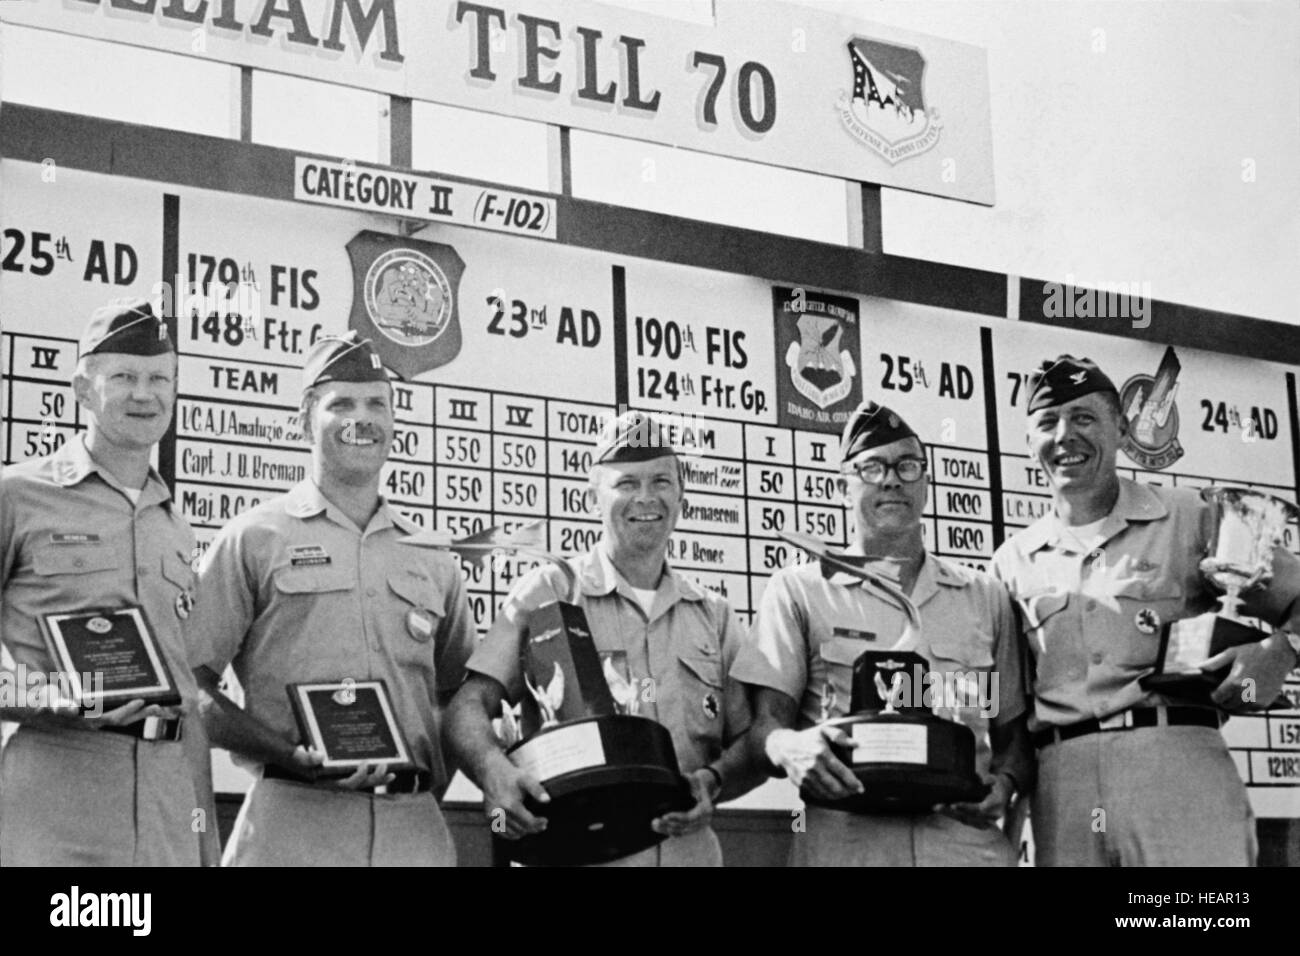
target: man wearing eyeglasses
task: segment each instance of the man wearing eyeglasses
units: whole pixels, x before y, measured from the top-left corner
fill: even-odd
[[[795,834],[790,864],[843,866],[1014,865],[1018,852],[995,825],[1015,793],[1029,789],[1032,769],[1027,738],[1020,652],[1009,597],[992,577],[926,553],[921,522],[928,489],[925,449],[915,432],[892,410],[869,401],[855,410],[842,433],[839,487],[852,520],[850,559],[886,560],[878,569],[895,578],[919,610],[922,626],[918,636],[903,640],[906,612],[892,599],[853,576],[811,563],[782,569],[768,582],[754,621],[751,642],[740,649],[732,674],[753,689],[755,714],[750,737],[753,759],[824,800],[839,800],[862,791],[863,786],[829,747],[848,743],[843,731],[820,726],[823,720],[847,715],[853,662],[867,650],[911,650],[924,656],[931,671],[973,673],[989,692],[986,706],[957,708],[955,717],[975,733],[977,770],[992,789],[981,803],[957,804],[914,815],[862,815],[811,805],[806,808],[806,830]]]

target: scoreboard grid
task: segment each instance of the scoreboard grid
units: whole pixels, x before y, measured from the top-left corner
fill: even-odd
[[[577,401],[540,390],[557,369],[519,370],[511,387],[476,387],[463,381],[414,381],[397,384],[396,447],[382,478],[383,492],[414,522],[464,536],[486,527],[548,518],[548,547],[558,553],[578,553],[593,544],[600,526],[580,503],[598,420],[620,410],[636,370],[650,361],[634,355],[625,326],[649,311],[640,301],[647,283],[637,259],[581,250],[597,261],[612,334],[596,358],[614,373],[605,401]],[[848,542],[846,517],[836,490],[837,435],[748,420],[738,412],[716,418],[685,406],[681,413],[713,432],[714,445],[687,459],[687,491],[692,507],[680,524],[669,554],[675,568],[726,596],[748,622],[773,570],[799,558],[775,533],[792,527],[841,547]],[[225,519],[284,489],[306,473],[309,454],[296,433],[298,356],[273,354],[261,340],[238,352],[204,338],[203,326],[185,316],[178,324],[181,371],[171,479],[183,513],[205,545]],[[932,484],[922,523],[932,553],[985,569],[1001,534],[1026,525],[1049,495],[1023,479],[1029,457],[1000,451],[998,430],[1008,413],[988,370],[1003,368],[994,355],[1022,331],[980,315],[947,319],[937,312],[934,321],[967,345],[956,357],[979,371],[960,441],[926,441]],[[31,458],[43,431],[56,444],[83,428],[70,385],[77,339],[10,323],[4,332],[5,463]],[[1298,707],[1264,717],[1233,718],[1224,730],[1236,761],[1253,794],[1293,790],[1300,782],[1300,684],[1293,679],[1286,688]],[[880,392],[875,356],[898,327],[877,318],[890,301],[860,298],[862,390],[914,420],[924,439],[936,434],[935,416],[916,421],[913,410],[939,396]],[[480,630],[485,629],[514,581],[536,561],[499,558],[466,567],[470,603]],[[315,314],[283,307],[267,320],[300,330],[305,345],[319,332],[343,332],[352,283],[345,275],[331,277],[327,329]],[[181,189],[160,239],[182,260],[203,250],[208,240],[186,232],[204,221],[196,191]],[[56,302],[53,280],[5,272],[6,296]],[[59,215],[86,217],[84,203],[72,201],[68,208],[15,212],[15,225],[57,231]],[[1210,483],[1212,476],[1121,467],[1121,474],[1143,481],[1191,486]],[[771,281],[744,278],[768,310],[750,314],[743,328],[750,332],[770,323]],[[332,209],[321,213],[341,232],[376,225],[372,218]],[[463,247],[516,252],[524,239],[493,236]],[[460,246],[466,230],[446,227],[427,234]],[[1289,435],[1295,441],[1294,378],[1287,374]],[[78,296],[108,299],[122,290],[86,285]],[[462,323],[479,323],[476,301],[462,297]],[[131,211],[109,206],[103,212],[105,232]],[[56,320],[72,332],[85,318],[61,310]],[[1290,498],[1295,490],[1281,483],[1250,482]],[[172,193],[173,186],[137,184],[132,189]],[[56,395],[64,401],[46,417],[38,411]],[[141,265],[143,275],[162,273],[161,261]],[[39,308],[5,309],[8,315],[40,314]],[[665,407],[632,401],[635,408],[662,413]],[[537,256],[570,254],[558,243]],[[275,211],[276,200],[247,199]],[[716,321],[702,305],[700,321]]]

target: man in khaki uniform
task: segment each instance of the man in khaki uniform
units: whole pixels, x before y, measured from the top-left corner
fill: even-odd
[[[1090,360],[1065,355],[1043,364],[1030,385],[1027,445],[1052,486],[1054,509],[1004,543],[994,555],[994,571],[1021,606],[1034,667],[1031,729],[1038,756],[1038,785],[1030,813],[1039,865],[1253,865],[1257,851],[1253,814],[1239,774],[1220,733],[1221,715],[1214,707],[1146,692],[1138,681],[1156,665],[1162,623],[1211,610],[1215,598],[1197,568],[1213,532],[1214,510],[1193,490],[1147,486],[1116,474],[1117,448],[1128,426],[1113,382]],[[1206,671],[1232,666],[1213,696],[1227,710],[1273,701],[1295,663],[1300,607],[1300,560],[1280,547],[1274,550],[1272,584],[1247,596],[1246,613],[1287,627],[1262,642],[1234,648],[1204,663]]]
[[[868,402],[858,408],[847,423],[841,441],[841,490],[852,519],[853,543],[847,555],[889,558],[898,568],[900,586],[918,608],[921,621],[920,640],[901,640],[907,616],[897,601],[845,572],[830,573],[815,562],[782,569],[768,582],[755,619],[751,641],[736,660],[733,676],[755,688],[755,718],[750,737],[756,760],[824,799],[837,800],[862,792],[862,785],[828,746],[848,742],[843,732],[815,726],[824,719],[848,714],[854,661],[867,650],[907,650],[922,654],[930,671],[950,674],[951,706],[943,703],[940,715],[971,727],[976,740],[976,770],[992,787],[986,800],[917,815],[861,815],[809,804],[805,832],[797,832],[792,845],[791,865],[872,866],[1015,865],[1018,851],[995,825],[1013,795],[1031,784],[1020,654],[1012,609],[1004,589],[988,575],[933,556],[923,548],[921,522],[928,487],[926,451],[913,429],[889,408]]]
[[[748,769],[744,733],[751,719],[743,688],[728,674],[744,634],[727,601],[687,580],[668,565],[664,553],[682,508],[683,494],[677,458],[651,419],[631,412],[613,423],[595,452],[589,487],[603,526],[602,538],[591,552],[569,561],[581,588],[575,603],[584,610],[599,652],[623,652],[634,687],[653,681],[654,694],[643,695],[640,714],[657,720],[669,729],[681,771],[686,775],[697,804],[689,811],[664,815],[652,825],[670,838],[654,847],[615,861],[610,865],[639,866],[721,865],[721,848],[709,824],[714,803],[743,794],[760,780]],[[526,613],[552,600],[569,600],[564,572],[550,563],[527,574],[511,592],[485,640],[467,664],[470,675],[451,707],[447,738],[484,794],[484,812],[491,821],[503,810],[507,840],[542,831],[547,821],[525,809],[525,794],[545,803],[548,797],[540,783],[508,761],[490,725],[505,700],[517,701],[524,691],[519,662]]]
[[[57,671],[37,621],[46,614],[141,607],[183,701],[177,708],[133,701],[96,716],[82,716],[75,705],[59,697],[57,677],[45,686],[44,701],[7,701],[0,718],[21,725],[6,743],[0,768],[0,865],[199,865],[203,841],[215,842],[216,828],[202,728],[191,715],[197,692],[181,630],[192,603],[194,536],[149,458],[171,421],[176,395],[177,360],[173,342],[148,303],[141,300],[97,310],[83,334],[73,388],[89,427],[49,456],[6,468],[0,483],[0,631],[14,689],[25,692],[28,678]],[[187,763],[184,736],[194,748],[195,760]]]
[[[193,633],[206,651],[200,676],[211,739],[260,775],[245,800],[225,853],[225,865],[455,865],[455,849],[437,801],[452,775],[440,746],[442,707],[460,682],[475,639],[459,565],[448,555],[400,544],[397,539],[419,531],[379,495],[380,474],[389,454],[394,428],[391,383],[369,341],[350,335],[318,341],[307,357],[303,374],[302,427],[312,446],[311,478],[231,521],[216,538],[201,564]],[[341,681],[384,679],[416,770],[392,774],[379,764],[366,764],[342,780],[315,779],[323,755],[303,747],[285,685],[310,681]],[[243,710],[221,692],[219,676],[230,663],[245,693]]]

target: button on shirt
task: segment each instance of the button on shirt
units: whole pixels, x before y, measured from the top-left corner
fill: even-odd
[[[750,713],[743,687],[728,675],[744,634],[728,602],[667,569],[661,577],[649,615],[640,607],[633,590],[614,567],[601,545],[570,563],[579,581],[578,605],[585,612],[598,652],[626,652],[630,680],[641,689],[639,715],[657,720],[670,731],[681,771],[687,774],[720,757],[724,749],[749,727]],[[519,661],[526,612],[556,600],[569,600],[565,575],[551,563],[529,572],[512,591],[467,668],[500,681],[513,703],[524,693]]]
[[[219,674],[230,664],[244,689],[246,711],[293,742],[301,739],[285,686],[296,682],[385,679],[397,719],[417,767],[432,772],[437,786],[449,782],[440,743],[441,719],[437,695],[457,689],[476,638],[460,568],[450,555],[397,543],[399,538],[419,531],[382,501],[363,533],[307,479],[284,495],[266,502],[227,523],[206,553],[199,574],[198,597],[191,623],[195,638],[204,647],[202,663]]]
[[[191,563],[195,540],[189,525],[177,512],[168,489],[152,468],[134,506],[119,481],[93,461],[81,436],[73,437],[51,456],[4,468],[0,485],[0,536],[3,555],[0,636],[14,663],[23,665],[30,672],[48,673],[59,670],[48,651],[37,620],[45,614],[141,606],[182,697],[188,704],[197,692],[182,634],[182,615],[188,614],[195,580]]]
[[[1104,717],[1135,707],[1178,702],[1143,690],[1138,681],[1156,665],[1162,624],[1217,608],[1217,592],[1204,581],[1198,568],[1214,532],[1216,511],[1193,490],[1154,487],[1121,478],[1118,501],[1100,528],[1100,540],[1085,550],[1052,511],[1004,543],[993,556],[993,573],[1005,582],[1023,612],[1023,625],[1035,667],[1032,730]],[[1281,621],[1300,592],[1300,559],[1280,547],[1274,549],[1274,576],[1269,588],[1245,595],[1244,613],[1270,621]]]
[[[1004,588],[987,575],[926,554],[911,596],[920,613],[922,631],[903,640],[907,616],[895,599],[842,570],[826,576],[819,561],[780,569],[767,584],[753,624],[752,638],[738,656],[732,675],[742,682],[778,690],[799,703],[798,730],[822,722],[824,701],[831,719],[850,714],[853,663],[867,650],[912,650],[924,656],[930,670],[947,676],[927,682],[939,715],[970,726],[977,740],[976,768],[984,774],[990,763],[989,721],[1002,725],[1023,713],[1026,707],[1019,647],[1010,603]]]

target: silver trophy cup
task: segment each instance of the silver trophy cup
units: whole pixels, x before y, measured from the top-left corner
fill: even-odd
[[[1223,680],[1224,672],[1203,673],[1201,664],[1228,648],[1265,639],[1269,634],[1242,619],[1240,609],[1244,595],[1267,586],[1273,575],[1273,549],[1281,543],[1287,524],[1300,512],[1292,503],[1263,492],[1237,487],[1212,487],[1204,489],[1201,496],[1215,506],[1217,517],[1215,529],[1199,569],[1204,578],[1222,592],[1219,610],[1165,624],[1162,628],[1161,641],[1155,672],[1142,680],[1142,687],[1170,695],[1209,702],[1209,693]]]

